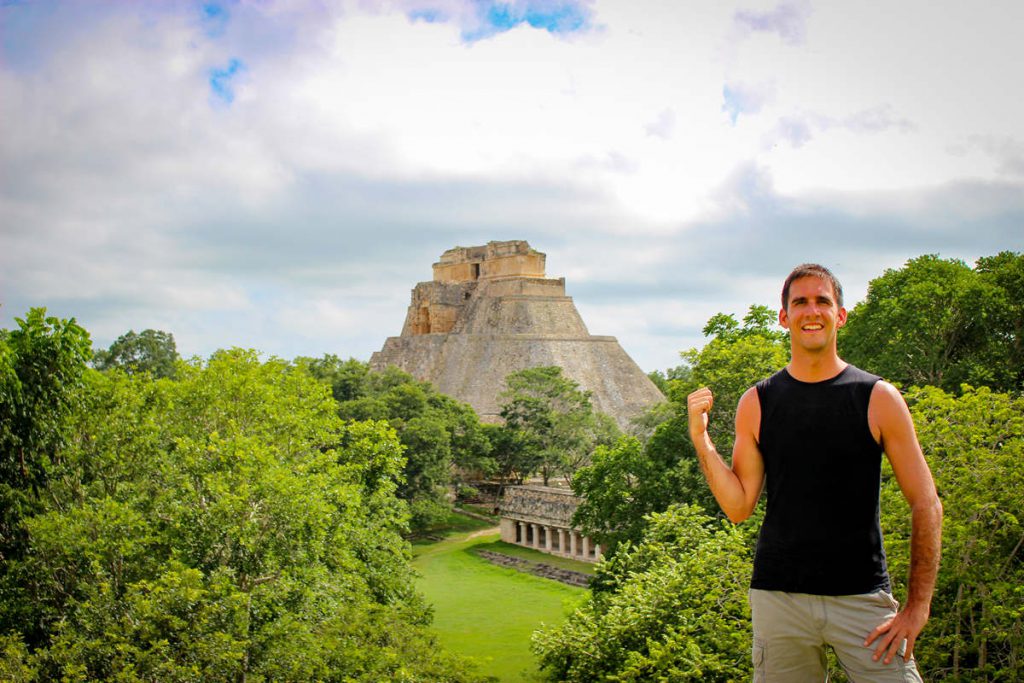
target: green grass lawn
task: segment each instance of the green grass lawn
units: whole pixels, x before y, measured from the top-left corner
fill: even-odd
[[[417,586],[435,608],[434,628],[442,644],[451,651],[471,657],[479,663],[481,672],[505,682],[536,681],[537,663],[529,649],[530,635],[542,623],[561,623],[567,610],[584,597],[585,590],[493,565],[470,551],[479,544],[492,544],[499,538],[496,531],[479,535],[460,534],[430,545],[414,546],[414,565],[422,575]]]
[[[462,514],[452,509],[445,519],[435,527],[428,529],[421,535],[412,539],[413,548],[421,546],[435,544],[438,538],[446,538],[456,535],[492,528],[496,522],[491,523]]]

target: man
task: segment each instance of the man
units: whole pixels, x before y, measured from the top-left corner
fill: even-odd
[[[736,434],[731,467],[717,453],[706,431],[714,398],[707,387],[688,396],[689,430],[710,489],[728,518],[737,524],[750,516],[766,483],[768,505],[756,548],[750,597],[753,621],[755,681],[795,683],[826,680],[825,644],[832,646],[851,681],[921,681],[912,657],[915,642],[928,618],[939,559],[942,509],[907,406],[894,386],[843,361],[837,353],[837,330],[846,323],[841,286],[829,270],[815,263],[796,267],[783,284],[779,323],[790,331],[791,361],[784,369],[747,390],[739,401],[735,422]],[[901,610],[892,598],[879,521],[881,453],[885,453],[912,513],[911,562],[907,603]]]

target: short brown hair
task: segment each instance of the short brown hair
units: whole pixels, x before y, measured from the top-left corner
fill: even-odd
[[[813,263],[805,263],[794,268],[785,281],[782,290],[781,297],[782,309],[788,309],[788,299],[791,285],[795,280],[806,277],[816,277],[830,282],[832,286],[836,301],[838,307],[843,307],[843,294],[841,284],[832,272],[824,266]]]

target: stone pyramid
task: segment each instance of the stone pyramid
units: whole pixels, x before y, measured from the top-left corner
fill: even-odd
[[[510,373],[530,367],[553,365],[561,367],[565,375],[590,392],[594,408],[612,416],[622,426],[646,408],[665,399],[657,388],[621,347],[615,337],[590,335],[565,287],[565,278],[550,279],[545,276],[546,255],[531,248],[525,241],[493,241],[484,246],[452,248],[433,265],[433,281],[416,284],[400,337],[388,337],[381,351],[372,355],[369,366],[378,371],[392,364],[421,380],[432,382],[438,390],[470,404],[485,422],[500,422],[500,393],[506,389],[504,379]]]

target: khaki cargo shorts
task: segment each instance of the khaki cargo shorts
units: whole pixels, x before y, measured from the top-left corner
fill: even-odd
[[[905,642],[896,658],[888,664],[871,659],[877,642],[866,648],[863,641],[878,625],[895,615],[898,609],[897,601],[886,591],[850,596],[824,596],[751,589],[749,593],[753,627],[753,645],[754,683],[821,683],[827,680],[826,644],[833,648],[851,683],[897,682],[902,683],[922,683],[913,658],[907,663],[903,658]]]

